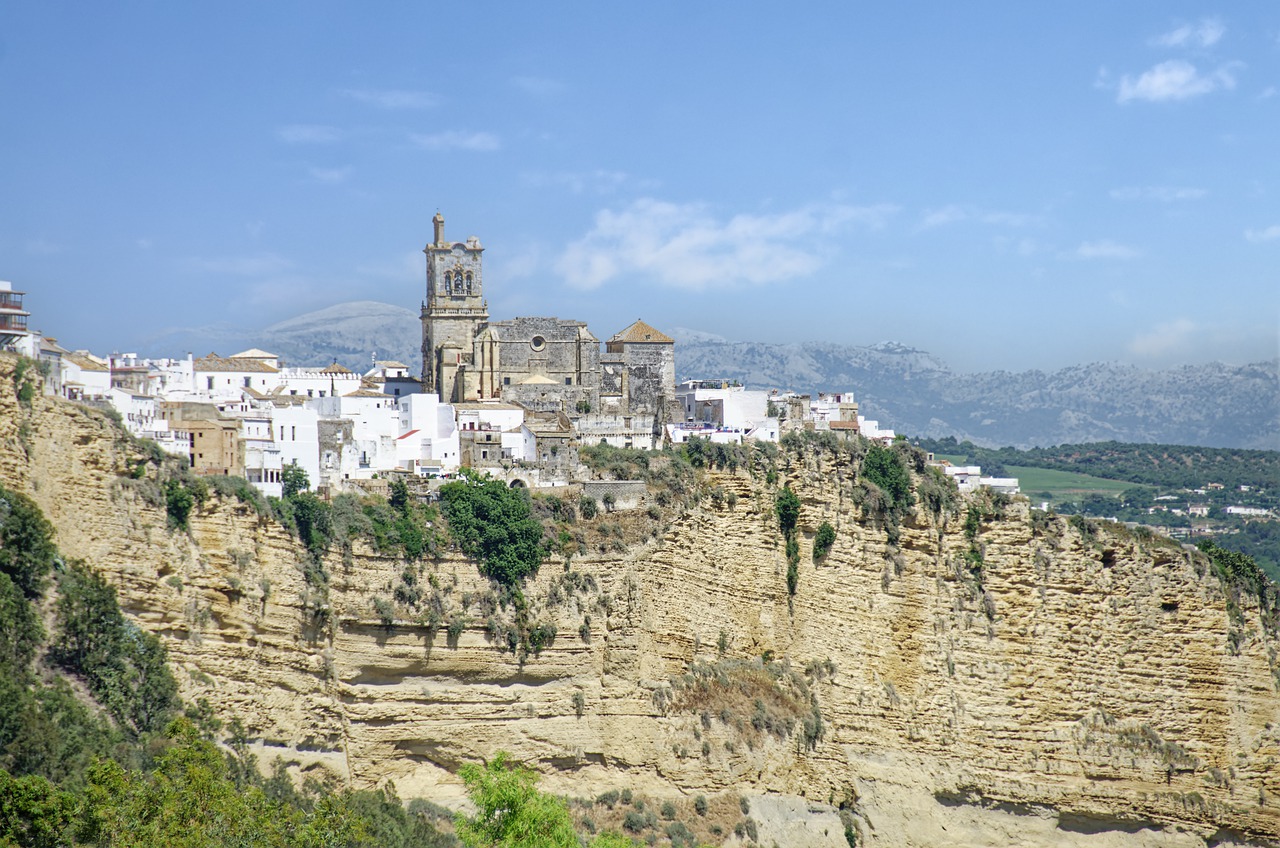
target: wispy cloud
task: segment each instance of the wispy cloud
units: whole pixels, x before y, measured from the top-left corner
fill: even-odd
[[[1036,223],[1040,220],[1038,216],[1019,213],[986,210],[966,205],[951,204],[940,208],[927,210],[921,220],[920,229],[927,229],[962,222],[974,222],[990,225],[1016,227],[1026,226]]]
[[[426,91],[393,89],[341,89],[340,94],[363,104],[386,110],[399,110],[422,109],[434,107],[441,101],[437,95]]]
[[[324,125],[294,124],[278,128],[276,132],[277,138],[284,142],[294,144],[324,144],[338,142],[342,136],[342,132],[335,127]]]
[[[495,134],[485,132],[446,131],[433,134],[411,134],[410,139],[417,145],[425,149],[438,151],[449,150],[463,150],[479,152],[489,152],[499,150],[501,146],[500,140]]]
[[[1258,230],[1249,229],[1245,231],[1245,238],[1249,241],[1254,243],[1280,239],[1280,223]]]
[[[852,226],[879,227],[897,210],[892,206],[813,205],[772,215],[741,214],[720,220],[703,204],[678,204],[645,198],[619,211],[603,210],[596,214],[594,229],[566,247],[555,267],[575,287],[592,289],[620,276],[637,273],[672,287],[694,290],[771,283],[806,276],[822,266],[831,236]]]
[[[1136,258],[1142,254],[1135,248],[1104,239],[1096,241],[1082,243],[1075,251],[1075,256],[1082,259],[1120,259],[1124,260]]]
[[[1136,186],[1113,189],[1110,193],[1110,197],[1115,200],[1126,201],[1156,201],[1166,203],[1201,199],[1207,196],[1208,192],[1204,189],[1185,187],[1163,186]]]
[[[1166,48],[1185,47],[1207,48],[1216,44],[1225,34],[1225,26],[1217,18],[1206,18],[1195,24],[1185,24],[1151,39],[1152,45]]]
[[[309,174],[313,180],[320,183],[335,184],[345,182],[353,170],[349,167],[331,168],[325,168],[313,167],[309,169]]]
[[[1209,73],[1203,74],[1191,63],[1181,60],[1170,60],[1156,65],[1136,78],[1125,75],[1120,79],[1116,102],[1125,103],[1135,100],[1158,102],[1184,100],[1204,95],[1217,90],[1232,90],[1236,84],[1235,74],[1240,63],[1228,63]]]
[[[292,261],[273,253],[264,253],[251,256],[240,256],[205,258],[198,257],[187,260],[186,265],[194,272],[221,274],[237,276],[260,276],[270,274],[278,274],[293,267]]]
[[[564,84],[558,81],[545,78],[526,76],[513,77],[511,81],[515,87],[528,94],[539,97],[547,97],[556,96],[564,92],[565,88]]]
[[[1198,329],[1195,323],[1185,317],[1173,321],[1161,324],[1150,330],[1138,334],[1129,343],[1128,347],[1131,353],[1141,358],[1162,358],[1188,347]]]
[[[591,193],[598,194],[610,194],[625,186],[652,188],[651,182],[636,181],[625,172],[600,169],[576,172],[528,172],[521,175],[521,180],[525,185],[535,188],[561,188],[575,194]]]

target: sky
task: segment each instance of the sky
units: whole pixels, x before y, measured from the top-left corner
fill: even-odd
[[[891,340],[935,353],[958,370],[1021,370],[1109,360],[1156,368],[1213,361],[1240,363],[1276,358],[1280,331],[1280,4],[1159,2],[991,3],[327,3],[0,2],[0,276],[25,292],[33,328],[96,353],[145,349],[169,330],[214,325],[251,329],[345,301],[376,300],[418,309],[425,292],[424,247],[438,210],[450,241],[478,235],[485,247],[484,288],[493,320],[541,314],[585,320],[602,339],[640,318],[661,329],[690,328],[738,340],[866,345]]]

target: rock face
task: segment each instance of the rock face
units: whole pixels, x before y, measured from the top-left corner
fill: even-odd
[[[326,557],[327,592],[307,582],[305,551],[293,537],[234,498],[213,496],[192,514],[190,533],[169,531],[155,481],[128,476],[137,448],[97,411],[42,397],[24,408],[11,391],[12,361],[0,358],[0,480],[33,496],[54,525],[64,554],[83,558],[111,580],[127,613],[166,642],[185,699],[206,698],[222,718],[239,717],[263,754],[322,764],[360,786],[393,780],[401,796],[459,797],[456,767],[503,750],[543,771],[545,789],[583,797],[622,787],[658,796],[747,795],[762,844],[843,846],[846,825],[861,846],[1187,846],[1276,843],[1280,838],[1280,642],[1255,598],[1223,587],[1201,554],[1169,543],[1032,516],[1020,501],[979,526],[980,578],[962,564],[970,543],[957,516],[933,516],[919,506],[893,534],[850,502],[854,471],[821,451],[780,459],[779,474],[801,497],[799,586],[794,598],[787,594],[783,545],[772,510],[775,487],[745,472],[711,474],[719,493],[661,523],[639,514],[607,517],[626,538],[570,562],[552,558],[526,589],[533,619],[555,622],[555,642],[522,660],[487,639],[504,615],[472,563],[454,553],[417,565],[381,556],[360,542]],[[822,719],[822,735],[810,749],[799,736],[768,731],[772,703],[741,709],[689,701],[679,681],[694,660],[719,668],[768,652],[806,677]],[[429,628],[394,600],[407,569],[444,610],[443,625]],[[809,556],[813,535],[824,520],[837,528],[835,547],[816,565]]]

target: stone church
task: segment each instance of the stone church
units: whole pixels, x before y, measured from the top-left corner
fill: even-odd
[[[474,235],[463,242],[445,241],[443,215],[435,214],[433,241],[425,247],[427,295],[421,310],[424,389],[449,403],[498,400],[519,404],[531,411],[566,416],[583,441],[605,440],[613,444],[648,448],[660,446],[665,423],[681,420],[675,396],[674,340],[640,320],[601,343],[584,322],[548,317],[523,317],[491,322],[483,295],[482,245]]]

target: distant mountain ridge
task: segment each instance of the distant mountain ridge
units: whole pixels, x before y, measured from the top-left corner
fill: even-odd
[[[751,388],[780,388],[801,391],[853,391],[863,414],[908,435],[968,439],[979,445],[1027,447],[1111,440],[1115,441],[1280,450],[1280,359],[1235,366],[1218,363],[1154,370],[1114,363],[1093,363],[1049,371],[958,373],[933,354],[891,341],[863,347],[825,342],[774,344],[732,341],[701,331],[675,328],[677,378],[734,379]],[[403,361],[415,373],[421,365],[421,327],[417,311],[375,301],[357,301],[305,314],[252,333],[221,328],[174,331],[149,343],[152,355],[177,355],[190,349],[198,354],[217,348],[223,355],[253,346],[269,349],[294,366],[338,363],[365,371],[373,357]]]

